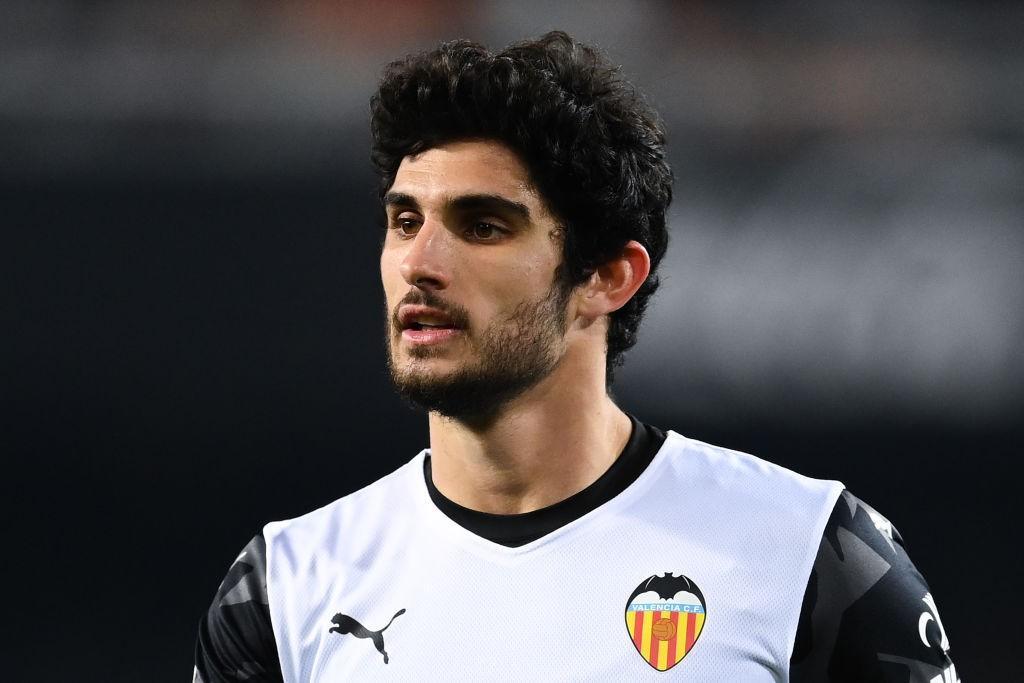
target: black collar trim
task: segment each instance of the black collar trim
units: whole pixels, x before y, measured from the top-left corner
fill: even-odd
[[[536,540],[579,518],[607,502],[629,487],[646,469],[666,439],[666,434],[659,429],[643,423],[631,415],[632,429],[630,437],[622,453],[605,473],[589,486],[568,498],[545,508],[521,514],[502,515],[482,512],[466,508],[446,498],[432,483],[430,454],[424,459],[424,477],[431,500],[448,517],[467,530],[490,541],[509,547],[517,547]]]

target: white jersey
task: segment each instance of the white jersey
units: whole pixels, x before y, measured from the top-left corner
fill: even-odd
[[[671,432],[652,463],[628,488],[606,503],[542,538],[518,547],[501,546],[469,532],[441,512],[430,499],[422,471],[427,450],[387,477],[308,515],[265,526],[269,609],[284,681],[291,683],[311,681],[665,680],[758,682],[786,680],[804,592],[826,522],[843,488],[838,482],[811,479],[745,454],[703,444]]]

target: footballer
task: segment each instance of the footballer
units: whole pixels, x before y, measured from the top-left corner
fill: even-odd
[[[615,371],[634,342],[667,245],[666,214],[673,194],[662,123],[643,98],[600,53],[558,31],[495,53],[468,41],[451,42],[389,64],[371,103],[372,152],[386,225],[380,256],[390,374],[399,393],[427,412],[430,446],[378,482],[301,517],[267,524],[236,558],[199,627],[194,682],[250,681],[646,681],[957,682],[935,600],[893,525],[837,482],[811,479],[746,454],[716,447],[641,421],[618,406],[609,393]]]

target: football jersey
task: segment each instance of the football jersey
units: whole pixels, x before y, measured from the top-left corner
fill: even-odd
[[[492,680],[637,680],[665,678],[699,681],[955,681],[946,638],[926,585],[902,551],[902,540],[886,520],[833,482],[809,479],[756,458],[656,430],[635,420],[629,446],[608,472],[590,487],[560,504],[524,515],[492,515],[464,509],[445,499],[431,484],[429,450],[373,485],[297,519],[269,524],[234,563],[200,629],[195,681]]]
[[[422,477],[424,452],[391,475],[314,513],[266,527],[268,598],[284,680],[425,680],[444,671],[446,680],[638,680],[679,665],[690,680],[775,681],[787,669],[806,583],[826,521],[842,488],[838,483],[812,480],[748,456],[698,443],[671,432],[652,464],[628,489],[601,507],[533,543],[511,548],[484,540],[454,523],[431,503]],[[354,632],[356,621],[368,632],[378,631],[383,648]]]

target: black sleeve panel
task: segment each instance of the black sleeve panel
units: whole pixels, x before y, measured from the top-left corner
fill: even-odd
[[[957,683],[959,679],[948,653],[949,643],[928,586],[907,555],[902,538],[886,518],[848,492],[843,491],[827,524],[805,593],[790,668],[791,683]]]
[[[266,584],[266,543],[261,533],[253,538],[234,562],[222,583],[208,611],[200,622],[195,655],[195,683],[214,683],[244,681],[248,683],[279,683],[283,680],[271,623]]]

